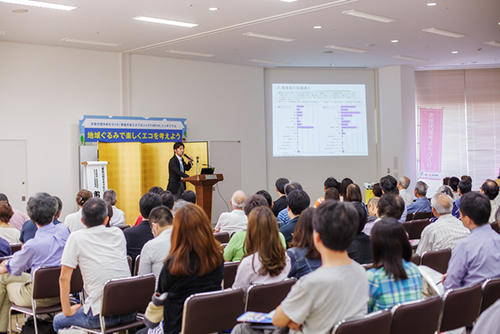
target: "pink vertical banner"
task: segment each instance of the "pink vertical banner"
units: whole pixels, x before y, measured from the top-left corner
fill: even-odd
[[[443,109],[432,109],[420,108],[420,172],[441,172],[442,141],[443,117]]]

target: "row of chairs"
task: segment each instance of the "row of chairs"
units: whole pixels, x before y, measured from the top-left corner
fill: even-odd
[[[360,333],[383,334],[431,334],[444,332],[464,327],[472,324],[482,312],[500,298],[500,278],[486,280],[483,284],[479,283],[468,287],[447,290],[442,297],[435,296],[422,300],[409,302],[396,305],[390,310],[385,310],[372,313],[360,319],[344,320],[338,323],[334,328],[333,334],[353,334]]]
[[[407,213],[406,221],[416,220],[423,219],[428,219],[433,217],[433,213],[431,212],[416,212],[414,213]]]
[[[421,238],[421,234],[425,227],[427,227],[431,222],[431,218],[423,218],[425,219],[420,219],[408,221],[402,223],[408,235],[409,240],[416,240]]]

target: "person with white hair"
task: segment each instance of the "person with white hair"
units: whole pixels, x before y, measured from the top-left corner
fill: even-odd
[[[113,189],[109,189],[104,192],[103,196],[103,200],[111,205],[113,210],[113,214],[109,222],[109,226],[124,226],[126,222],[125,220],[125,216],[124,212],[116,207],[117,197],[116,193]]]
[[[433,215],[438,218],[435,222],[427,226],[422,232],[420,240],[416,252],[417,254],[421,255],[426,251],[434,251],[443,250],[448,248],[453,250],[458,241],[466,237],[470,234],[469,230],[463,226],[462,222],[452,215],[453,203],[453,199],[448,195],[444,193],[438,193],[432,197],[431,202]]]
[[[407,190],[410,184],[410,180],[408,177],[404,176],[405,177],[400,178],[397,185],[400,197],[402,197],[404,201],[406,206],[409,206],[413,201],[413,197],[409,191]]]
[[[226,212],[221,214],[217,223],[214,230],[216,233],[221,232],[226,232],[230,233],[238,231],[244,231],[247,229],[248,219],[243,210],[244,203],[246,197],[243,191],[238,190],[233,193],[231,198],[230,203],[233,209],[231,212]]]
[[[415,186],[415,188],[414,193],[417,198],[415,202],[414,202],[408,206],[408,213],[423,212],[431,212],[432,210],[429,201],[426,196],[428,188],[427,184],[426,183],[422,181],[418,181]]]

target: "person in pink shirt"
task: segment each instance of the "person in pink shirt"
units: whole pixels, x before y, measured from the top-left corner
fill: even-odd
[[[28,219],[27,215],[20,211],[14,208],[12,208],[13,212],[13,214],[10,220],[9,221],[9,225],[14,228],[20,231],[21,231],[23,223]],[[1,193],[0,194],[0,201],[9,201],[7,196],[5,194]]]

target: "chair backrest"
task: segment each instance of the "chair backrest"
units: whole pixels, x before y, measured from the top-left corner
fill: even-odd
[[[245,307],[245,311],[270,312],[276,308],[280,304],[290,291],[291,287],[295,284],[296,280],[295,278],[289,278],[280,282],[268,284],[251,285],[248,289],[247,292]]]
[[[133,264],[132,257],[128,255],[127,256],[127,262],[129,266],[130,272],[132,275],[133,273]]]
[[[369,263],[365,264],[360,265],[366,270],[372,269],[374,267],[373,264],[374,263]]]
[[[491,224],[491,225],[493,229],[494,230],[498,233],[500,234],[500,225],[496,223],[495,223]]]
[[[332,334],[362,334],[366,333],[375,334],[388,334],[390,333],[392,318],[392,314],[390,310],[380,310],[367,315],[362,318],[347,320],[343,320],[336,324],[333,330]]]
[[[431,212],[415,212],[413,216],[413,220],[428,219],[433,217],[433,213]]]
[[[434,334],[438,328],[442,302],[440,296],[434,296],[426,299],[399,304],[392,308],[392,315],[391,334]]]
[[[410,261],[416,265],[420,265],[421,263],[421,258],[419,254],[415,253],[416,254],[413,254]]]
[[[60,296],[59,283],[59,279],[61,268],[59,265],[54,267],[43,267],[37,268],[33,274],[33,299],[52,298]]]
[[[421,235],[422,232],[425,227],[430,224],[430,220],[431,219],[427,218],[425,219],[421,219],[415,220],[415,219],[411,221],[411,226],[409,234],[409,239],[411,240],[416,239],[420,239]]]
[[[452,251],[449,248],[444,250],[434,251],[429,252],[429,251],[424,252],[421,257],[421,264],[429,267],[443,274],[447,272],[449,260],[450,260]]]
[[[83,280],[80,268],[78,265],[73,271],[71,279],[70,289],[70,293],[75,294],[73,293],[78,293],[82,292],[83,288]]]
[[[139,267],[140,263],[140,256],[141,258],[140,254],[136,256],[134,267],[133,274],[133,276],[137,276],[138,274]]]
[[[489,279],[484,282],[482,286],[482,290],[483,290],[482,294],[481,313],[485,310],[499,299],[500,299],[500,278],[497,278],[493,279]]]
[[[475,321],[479,314],[481,305],[482,289],[482,285],[479,283],[474,285],[461,288],[447,290],[442,298],[443,302],[443,310],[440,325],[440,332],[447,331],[470,325]]]
[[[203,293],[193,294],[185,300],[183,313],[181,334],[202,334],[218,332],[233,328],[237,323],[236,319],[243,313],[244,297],[244,291],[240,288]]]
[[[218,233],[214,233],[214,235],[215,239],[221,243],[228,243],[230,239],[229,233],[227,232],[220,232]]]
[[[16,252],[20,250],[21,250],[22,246],[22,244],[20,243],[12,243],[14,244],[10,244],[11,249],[11,253],[12,255]]]
[[[403,227],[404,227],[407,234],[410,235],[411,229],[411,221],[406,221],[402,223]]]
[[[406,221],[410,221],[413,220],[413,213],[407,213],[406,220]]]
[[[149,274],[142,276],[135,276],[127,278],[117,279],[112,279],[105,283],[102,294],[101,316],[108,316],[124,314],[144,310],[150,302],[151,298],[155,291],[155,286],[156,280],[154,274]]]
[[[126,229],[130,228],[132,226],[128,225],[118,225],[120,226],[115,226],[121,229],[123,231]]]
[[[238,261],[234,261],[236,262],[225,262],[224,264],[223,289],[231,288],[234,282],[237,270],[238,267],[240,262]]]

